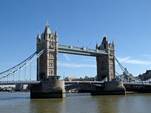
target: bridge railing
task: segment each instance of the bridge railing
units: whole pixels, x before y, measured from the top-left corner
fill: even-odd
[[[133,81],[129,82],[122,82],[125,84],[129,84],[142,85],[151,85],[151,82],[141,81]]]
[[[99,83],[97,84],[105,83],[102,81],[65,81],[66,84],[75,83]]]
[[[0,81],[0,85],[9,85],[22,84],[36,84],[40,83],[40,81],[32,80],[28,81],[30,80],[19,80],[17,81]]]

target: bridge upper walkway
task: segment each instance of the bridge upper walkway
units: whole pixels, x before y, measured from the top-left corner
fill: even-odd
[[[79,55],[90,56],[94,56],[94,57],[98,55],[106,54],[108,53],[104,50],[90,49],[91,48],[79,47],[72,46],[68,45],[70,46],[66,45],[59,45],[58,50],[58,52],[63,53],[72,54]]]

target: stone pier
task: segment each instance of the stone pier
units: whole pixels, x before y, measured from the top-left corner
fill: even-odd
[[[105,82],[103,88],[98,88],[90,93],[93,95],[125,95],[126,94],[126,90],[122,82],[118,81],[107,81],[109,82]]]
[[[34,99],[35,98],[63,98],[65,96],[64,81],[56,79],[57,78],[52,77],[51,79],[45,81],[41,81],[41,83],[39,84],[32,85],[31,88],[30,97]]]

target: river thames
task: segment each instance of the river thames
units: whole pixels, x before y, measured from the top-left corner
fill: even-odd
[[[30,94],[28,93],[20,93],[22,92],[17,93],[1,92],[0,95],[0,113],[150,113],[151,109],[151,94],[131,94],[124,96],[125,95],[105,96],[92,96],[88,94],[68,94],[65,98],[61,99],[30,99]]]

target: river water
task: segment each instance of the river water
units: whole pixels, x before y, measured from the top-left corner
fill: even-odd
[[[92,96],[88,94],[68,94],[65,98],[61,99],[35,99],[31,100],[29,96],[31,94],[27,93],[22,93],[20,92],[18,93],[0,92],[0,113],[151,113],[151,94],[131,94],[124,96],[114,95],[116,96]]]

